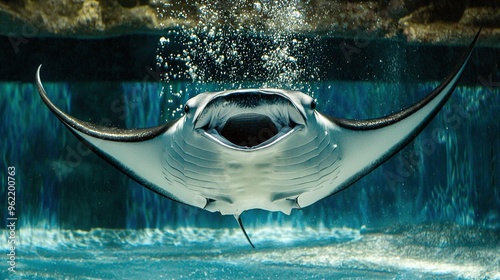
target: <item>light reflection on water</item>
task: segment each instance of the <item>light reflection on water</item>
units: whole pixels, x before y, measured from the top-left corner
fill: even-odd
[[[23,258],[18,261],[16,277],[53,277],[57,278],[88,277],[95,279],[150,277],[172,279],[200,277],[206,278],[231,279],[235,277],[253,278],[292,277],[308,278],[313,277],[335,278],[346,277],[367,277],[371,279],[404,278],[436,278],[445,279],[468,278],[495,279],[500,277],[498,250],[499,235],[494,231],[446,225],[430,225],[388,228],[363,232],[346,228],[323,229],[280,227],[263,227],[250,230],[258,248],[251,249],[238,229],[179,228],[175,230],[169,229],[117,230],[96,229],[89,231],[45,230],[29,229],[19,231]]]

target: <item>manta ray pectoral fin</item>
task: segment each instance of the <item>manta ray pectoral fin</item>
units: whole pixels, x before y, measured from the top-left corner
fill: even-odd
[[[171,134],[179,120],[155,127],[143,129],[119,129],[95,125],[75,118],[67,114],[55,106],[49,99],[40,79],[41,64],[37,71],[36,78],[36,84],[41,98],[48,107],[71,132],[77,136],[77,138],[88,146],[97,154],[112,164],[133,179],[156,192],[170,198],[184,203],[202,208],[207,203],[205,198],[195,193],[189,192],[188,190],[169,183],[162,172],[165,161],[163,157],[163,152],[169,144]]]
[[[382,118],[366,120],[350,120],[337,118],[317,113],[318,122],[322,122],[331,138],[331,143],[337,143],[341,151],[342,168],[335,180],[336,184],[304,193],[298,197],[298,204],[302,207],[308,206],[322,198],[328,196],[346,188],[381,164],[399,151],[417,136],[436,115],[444,105],[454,90],[466,66],[481,31],[480,29],[456,68],[439,86],[424,98],[412,106],[397,113]]]
[[[240,215],[236,215],[236,213],[234,216],[240,228],[244,234],[247,240],[251,246],[252,248],[256,248],[255,247],[251,241],[243,226]]]

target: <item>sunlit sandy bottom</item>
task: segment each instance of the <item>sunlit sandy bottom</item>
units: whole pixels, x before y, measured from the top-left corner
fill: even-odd
[[[51,231],[36,229],[22,229],[17,233],[20,243],[16,249],[16,273],[9,276],[32,279],[44,278],[49,279],[74,278],[87,279],[139,279],[145,277],[152,279],[206,278],[217,279],[249,278],[260,279],[297,278],[336,278],[367,277],[372,279],[434,277],[449,279],[464,278],[500,279],[500,231],[465,228],[452,225],[422,225],[373,230],[291,228],[285,227],[248,229],[257,248],[252,250],[238,229],[203,229],[183,228],[175,230],[107,230],[97,229],[89,232],[79,231]],[[5,266],[2,273],[8,272]]]

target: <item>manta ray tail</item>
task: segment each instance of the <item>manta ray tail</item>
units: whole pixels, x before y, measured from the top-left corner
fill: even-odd
[[[256,248],[255,247],[251,241],[244,228],[241,220],[240,215],[235,214],[234,216],[239,226],[243,232],[247,240],[252,247],[252,248]]]

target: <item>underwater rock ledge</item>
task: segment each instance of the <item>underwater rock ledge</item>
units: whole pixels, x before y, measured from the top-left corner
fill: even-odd
[[[139,33],[160,34],[168,29],[181,28],[191,28],[199,32],[248,32],[267,35],[294,33],[340,37],[358,37],[362,34],[367,34],[371,37],[385,38],[402,37],[408,41],[417,43],[436,42],[447,44],[467,45],[480,25],[484,26],[481,45],[497,46],[500,39],[500,10],[495,0],[482,0],[467,4],[465,0],[453,1],[435,0],[402,0],[355,1],[301,0],[277,1],[242,0],[236,1],[222,0],[218,1],[132,0],[75,0],[71,1],[57,0],[40,2],[28,0],[0,0],[0,35],[27,37],[57,36],[62,37],[105,37]]]

